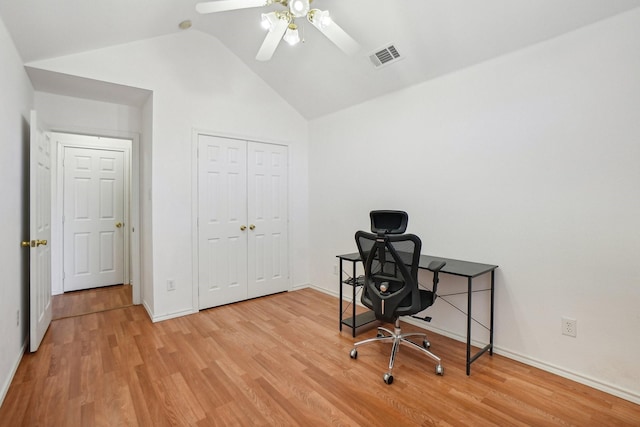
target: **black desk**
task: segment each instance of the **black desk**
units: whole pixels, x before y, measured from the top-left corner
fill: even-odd
[[[470,365],[479,357],[488,351],[491,356],[493,352],[494,303],[495,279],[495,270],[498,266],[424,255],[420,255],[419,268],[424,269],[434,260],[443,261],[447,263],[440,272],[467,278],[467,314],[466,361],[466,373],[470,376]],[[338,255],[340,272],[339,276],[340,300],[340,331],[344,325],[352,328],[352,337],[356,336],[356,329],[376,320],[371,311],[356,316],[356,291],[358,286],[356,268],[357,263],[361,260],[358,252],[346,254]],[[472,279],[487,273],[491,273],[491,288],[482,290],[490,290],[490,314],[489,343],[475,354],[471,355],[472,292]],[[353,292],[352,296],[353,316],[347,319],[343,319],[343,284],[352,285]],[[343,261],[351,262],[353,272],[350,279],[343,280]]]

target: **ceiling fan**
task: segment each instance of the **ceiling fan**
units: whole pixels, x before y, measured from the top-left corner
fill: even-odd
[[[263,61],[270,60],[275,52],[281,40],[284,40],[291,45],[297,44],[300,40],[296,19],[305,17],[309,22],[345,53],[349,55],[355,54],[360,48],[359,44],[331,19],[329,12],[311,8],[310,3],[314,0],[220,0],[200,3],[196,4],[196,9],[200,14],[223,12],[233,10],[269,6],[277,3],[286,9],[262,13],[262,27],[269,31],[256,56],[256,60]]]

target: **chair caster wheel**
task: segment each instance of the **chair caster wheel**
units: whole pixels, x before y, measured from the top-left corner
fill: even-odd
[[[442,365],[438,364],[435,369],[435,373],[438,375],[442,376],[444,373],[444,367],[443,369]]]
[[[385,373],[383,377],[384,382],[389,385],[392,384],[393,380],[393,375],[392,377],[391,373]]]
[[[385,336],[382,332],[378,332],[376,336],[378,338],[383,338]]]
[[[355,348],[350,351],[350,357],[353,359],[357,359],[357,357],[358,353],[356,349]]]
[[[431,345],[429,341],[426,339],[424,340],[423,341],[423,346],[425,349],[429,349]]]

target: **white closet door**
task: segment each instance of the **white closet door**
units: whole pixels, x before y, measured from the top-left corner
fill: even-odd
[[[64,274],[63,287],[65,292],[124,283],[124,169],[123,152],[97,149],[66,147],[64,151]]]
[[[204,135],[198,135],[198,216],[199,228],[198,232],[199,266],[199,308],[203,309],[247,299],[247,245],[246,158],[246,142]]]
[[[288,181],[287,177],[288,163],[287,146],[248,142],[248,185],[247,190],[249,229],[248,238],[248,296],[251,298],[288,290],[288,210]]]

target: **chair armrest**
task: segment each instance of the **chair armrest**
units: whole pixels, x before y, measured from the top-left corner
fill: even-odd
[[[446,264],[446,262],[444,261],[433,261],[428,265],[427,269],[430,271],[435,272],[439,272]]]

